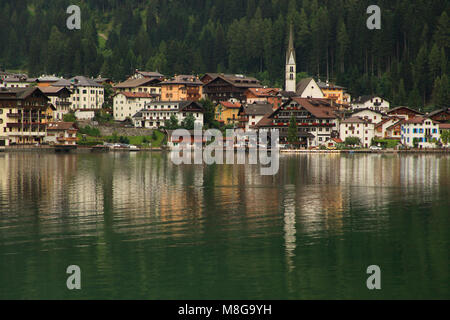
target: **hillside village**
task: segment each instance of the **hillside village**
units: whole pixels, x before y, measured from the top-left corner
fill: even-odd
[[[109,78],[77,76],[68,79],[45,75],[38,78],[30,78],[24,74],[0,72],[0,146],[48,144],[53,145],[76,145],[79,139],[77,121],[90,121],[105,113],[117,123],[131,127],[158,130],[173,129],[197,122],[205,127],[217,126],[223,128],[241,129],[245,131],[279,130],[281,144],[293,149],[336,148],[344,145],[363,148],[378,147],[403,147],[424,149],[448,146],[450,125],[450,108],[445,108],[426,114],[406,106],[392,108],[389,101],[378,95],[354,97],[343,87],[329,81],[310,77],[297,80],[297,66],[292,29],[286,54],[285,88],[266,88],[258,79],[240,74],[208,73],[201,76],[193,75],[176,75],[168,77],[158,72],[138,71],[122,82],[114,84]],[[214,111],[207,110],[205,103],[213,103]],[[297,132],[296,137],[289,133],[293,130]]]

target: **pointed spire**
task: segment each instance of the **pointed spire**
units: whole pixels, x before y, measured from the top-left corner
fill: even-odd
[[[291,56],[292,55],[294,59],[294,63],[295,63],[296,57],[294,43],[294,38],[293,25],[291,22],[290,27],[289,44],[286,56],[286,64],[290,64],[289,63]]]

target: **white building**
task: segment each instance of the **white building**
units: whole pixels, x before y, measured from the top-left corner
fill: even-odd
[[[401,143],[409,147],[428,148],[435,148],[436,146],[435,141],[440,141],[440,124],[444,129],[445,125],[440,123],[429,118],[421,117],[416,117],[403,122],[401,129]]]
[[[160,86],[161,80],[158,78],[149,78],[141,77],[139,78],[135,78],[129,79],[124,82],[118,84],[113,87],[116,92],[124,92],[141,93],[156,94],[161,95],[161,84]]]
[[[15,76],[10,76],[3,78],[5,79],[0,79],[0,87],[7,88],[25,88],[30,86],[34,81],[34,79],[30,79],[25,75],[17,75]]]
[[[295,92],[296,90],[296,56],[294,44],[294,36],[293,29],[292,25],[291,25],[288,49],[286,53],[286,62],[285,85],[285,91],[290,92]]]
[[[368,120],[361,118],[355,117],[342,120],[340,126],[340,136],[341,140],[345,141],[349,137],[355,137],[360,138],[361,144],[364,148],[368,148],[372,144],[372,140],[375,136],[375,124]]]
[[[390,107],[390,103],[384,99],[378,96],[374,95],[365,95],[367,96],[363,96],[359,97],[352,102],[351,108],[354,109],[369,109],[384,113],[388,112]]]
[[[72,146],[77,144],[77,134],[78,130],[74,123],[68,122],[57,122],[55,123],[49,123],[47,127],[47,134],[44,141],[52,145],[72,145]]]
[[[65,87],[61,87],[47,86],[45,87],[37,87],[50,99],[50,103],[55,107],[55,111],[53,113],[53,118],[57,121],[62,121],[65,114],[67,114],[70,110],[72,102],[71,101],[71,96],[72,92]]]
[[[389,118],[384,118],[382,121],[377,123],[375,127],[375,135],[376,137],[381,139],[388,138],[401,138],[397,135],[397,131],[393,129],[395,129],[395,125],[402,121],[403,120],[397,117],[387,117]]]
[[[249,105],[242,106],[239,111],[238,118],[239,116],[239,128],[243,129],[246,132],[250,130],[255,126],[262,120],[264,116],[267,116],[274,112],[271,104],[247,104]]]
[[[321,99],[325,98],[325,97],[322,91],[316,81],[312,78],[306,78],[301,80],[297,86],[296,93],[297,96],[303,98],[314,98]]]
[[[78,76],[72,78],[68,80],[63,79],[53,84],[53,86],[58,87],[66,87],[72,92],[71,99],[72,104],[71,107],[73,110],[86,109],[92,110],[101,109],[103,105],[104,101],[104,87],[92,79],[82,76]]]
[[[131,117],[141,110],[145,108],[145,105],[153,101],[158,100],[159,95],[146,93],[120,92],[115,94],[113,98],[113,113],[115,121],[124,121],[127,117]]]
[[[383,118],[387,117],[386,115],[378,111],[376,111],[372,109],[367,108],[365,109],[356,109],[351,115],[351,117],[361,118],[367,120],[368,120],[375,124],[382,122]]]
[[[169,120],[173,115],[177,118],[179,125],[190,113],[195,118],[195,122],[203,126],[204,120],[204,108],[199,102],[191,101],[154,101],[146,104],[145,108],[140,111],[132,117],[136,128],[137,127],[156,129],[165,125],[165,122]]]

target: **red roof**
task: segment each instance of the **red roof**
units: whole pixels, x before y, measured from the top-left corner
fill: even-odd
[[[340,144],[343,143],[343,142],[344,141],[339,138],[332,138],[331,140],[335,142]]]
[[[267,97],[274,96],[281,90],[277,88],[249,88],[248,91],[255,96],[260,97]]]
[[[445,129],[450,130],[450,123],[441,123],[440,125],[439,123],[439,128],[441,129]]]
[[[234,103],[227,101],[223,101],[221,102],[220,103],[220,104],[227,108],[229,108],[234,109],[232,108],[238,109],[242,106],[241,105],[240,103]]]

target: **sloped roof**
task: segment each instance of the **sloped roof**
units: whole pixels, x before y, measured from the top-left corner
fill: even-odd
[[[311,81],[314,80],[312,77],[308,77],[310,78],[305,78],[300,81],[297,85],[296,90],[296,94],[301,95],[302,95],[305,90],[308,86]]]
[[[280,92],[280,89],[276,88],[249,88],[248,91],[252,94],[259,97],[269,97],[273,96],[279,92]]]
[[[335,112],[336,108],[332,107],[329,102],[324,99],[312,99],[295,97],[291,99],[296,102],[303,107],[314,116],[317,118],[326,119],[332,119],[336,118]]]
[[[246,115],[255,116],[262,116],[273,113],[273,106],[270,104],[250,104],[243,107],[243,110]]]
[[[348,118],[341,121],[341,123],[371,123],[370,121],[363,119],[359,117],[350,117],[352,118]]]
[[[394,112],[398,111],[402,109],[405,109],[418,115],[424,115],[423,113],[408,107],[404,106],[398,106],[400,107],[396,107],[386,112],[389,114],[396,113]]]
[[[221,101],[220,104],[227,108],[232,109],[239,109],[242,105],[238,102],[234,103],[227,101]]]
[[[317,83],[320,88],[323,89],[346,89],[345,87],[339,86],[333,83],[327,82],[329,83],[318,81]]]
[[[113,87],[116,89],[135,88],[142,86],[144,86],[150,84],[158,84],[161,82],[157,79],[145,78],[140,78],[138,79],[130,79],[120,83],[119,83]]]
[[[161,85],[181,84],[189,85],[194,86],[202,86],[203,84],[196,76],[190,75],[178,75],[173,78],[169,80],[162,82]]]
[[[154,98],[159,96],[159,94],[154,94],[143,92],[134,93],[130,92],[118,92],[115,96],[119,95],[123,95],[129,98],[133,99],[134,98]]]
[[[78,129],[75,127],[75,123],[71,122],[51,122],[53,123],[49,123],[47,129],[49,131],[55,130],[61,131],[59,130],[63,130]]]

